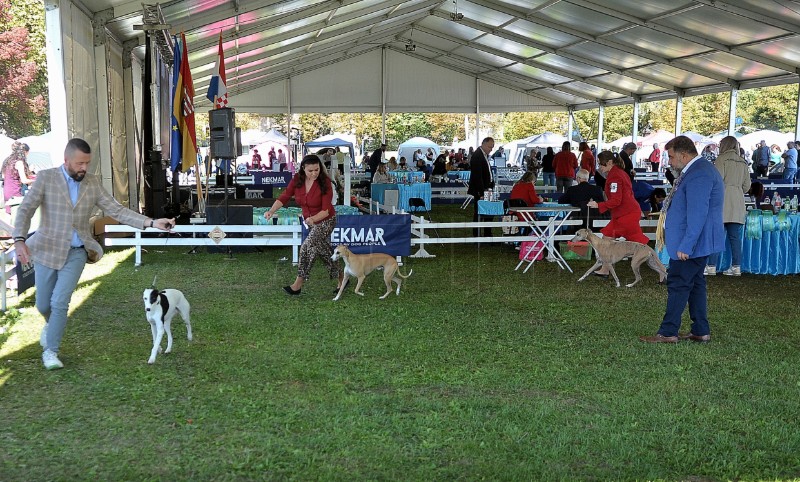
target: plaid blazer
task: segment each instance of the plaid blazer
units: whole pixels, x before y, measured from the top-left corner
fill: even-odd
[[[41,222],[39,228],[26,242],[30,250],[32,258],[35,262],[53,269],[61,269],[66,261],[70,247],[73,229],[76,230],[88,254],[88,261],[92,263],[98,261],[103,255],[102,247],[93,237],[90,219],[96,208],[123,224],[142,229],[148,218],[121,205],[103,188],[98,177],[88,173],[80,184],[78,202],[73,206],[61,167],[40,171],[30,189],[19,206],[13,233],[13,237],[26,237],[29,231],[32,217],[36,210],[40,209]]]

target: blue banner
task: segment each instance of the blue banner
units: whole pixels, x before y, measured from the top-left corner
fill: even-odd
[[[290,172],[287,171],[283,172],[253,172],[253,183],[256,185],[271,185],[277,187],[287,187],[293,176]]]
[[[341,244],[347,245],[354,254],[384,253],[394,256],[409,256],[411,252],[411,215],[337,215],[337,223],[331,235],[331,244],[334,248]],[[304,225],[302,229],[302,237],[304,242],[308,232]]]

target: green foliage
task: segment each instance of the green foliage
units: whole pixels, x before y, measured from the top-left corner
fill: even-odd
[[[45,43],[44,6],[42,0],[15,0],[11,3],[7,0],[0,0],[0,130],[13,137],[41,134],[49,129],[49,116],[46,108],[48,95]]]
[[[738,113],[743,119],[745,124],[755,130],[767,129],[783,132],[794,132],[795,128],[798,97],[798,84],[792,84],[759,89],[753,89],[739,92],[738,103]]]

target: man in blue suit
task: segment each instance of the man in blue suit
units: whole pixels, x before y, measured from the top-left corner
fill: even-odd
[[[655,336],[640,337],[641,341],[652,343],[677,343],[680,339],[702,342],[710,342],[710,329],[707,314],[707,301],[706,282],[703,273],[707,256],[725,249],[725,233],[723,219],[724,184],[719,172],[710,162],[699,156],[692,140],[685,136],[678,136],[665,145],[671,166],[682,171],[664,204],[662,212],[665,216],[663,232],[666,248],[670,258],[667,281],[668,296],[666,310],[661,326]],[[686,335],[679,335],[682,314],[688,302],[692,330]]]

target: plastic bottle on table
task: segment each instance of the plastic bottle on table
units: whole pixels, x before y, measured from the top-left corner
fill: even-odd
[[[795,194],[792,199],[791,202],[791,211],[793,212],[797,212],[798,208],[798,196]]]
[[[780,210],[782,206],[783,201],[781,197],[776,190],[773,197],[773,207],[775,211],[776,212]]]

